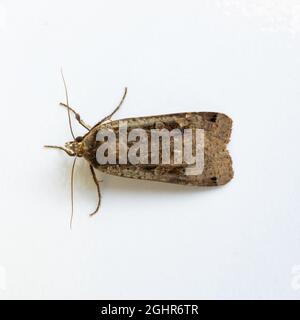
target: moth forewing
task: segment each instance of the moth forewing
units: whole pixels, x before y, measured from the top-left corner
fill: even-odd
[[[226,114],[209,112],[190,112],[146,117],[130,118],[103,123],[95,126],[84,137],[82,143],[82,155],[95,168],[106,173],[123,177],[156,181],[186,185],[205,186],[223,185],[233,178],[232,161],[226,146],[230,139],[232,125],[232,121]],[[197,150],[202,147],[202,167],[197,167],[189,162],[186,156],[188,144],[191,148],[191,159],[197,158]],[[107,156],[103,153],[99,160],[99,150],[104,149],[108,145]],[[203,134],[201,141],[196,141],[194,132]],[[104,139],[105,132],[109,136],[114,136],[113,140]],[[188,135],[188,131],[193,133]]]

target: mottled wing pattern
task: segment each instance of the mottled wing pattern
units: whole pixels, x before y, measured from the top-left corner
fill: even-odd
[[[230,139],[232,125],[232,121],[226,114],[210,112],[191,112],[189,113],[182,113],[144,117],[122,119],[122,121],[127,121],[128,131],[134,128],[140,128],[147,130],[158,128],[160,129],[165,128],[171,130],[176,128],[183,129],[196,128],[203,129],[205,137],[204,142],[204,169],[201,175],[186,175],[185,172],[187,165],[163,165],[159,166],[155,165],[99,165],[96,159],[96,153],[95,151],[97,146],[96,135],[99,130],[105,128],[109,128],[117,131],[121,120],[112,121],[95,127],[84,137],[84,157],[96,168],[106,173],[118,176],[137,179],[149,180],[187,185],[204,186],[209,186],[222,185],[231,180],[233,176],[232,161],[226,146]]]

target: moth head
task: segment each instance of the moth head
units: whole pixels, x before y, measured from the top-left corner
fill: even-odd
[[[65,144],[66,149],[70,150],[73,153],[77,156],[80,157],[82,157],[83,153],[82,146],[83,137],[81,136],[77,136],[74,141],[70,141],[66,143]]]

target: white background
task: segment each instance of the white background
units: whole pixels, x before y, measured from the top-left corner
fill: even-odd
[[[224,299],[239,298],[300,298],[300,209],[299,200],[300,38],[300,1],[235,0],[153,1],[66,1],[0,0],[0,103],[1,107],[0,246],[0,298],[76,298],[91,299],[174,298]],[[103,198],[101,213],[91,219],[88,215],[96,205],[96,193],[86,163],[79,161],[75,181],[75,212],[73,230],[69,230],[70,202],[69,178],[72,159],[58,151],[42,149],[43,144],[63,144],[70,139],[66,113],[57,103],[65,99],[60,73],[62,66],[67,80],[71,103],[88,123],[93,124],[111,111],[119,101],[125,85],[129,87],[126,102],[115,118],[171,113],[183,111],[220,111],[232,116],[234,123],[230,148],[234,163],[235,177],[227,186],[209,189],[202,189],[124,179],[100,174]],[[75,123],[75,130],[78,135],[85,132]]]

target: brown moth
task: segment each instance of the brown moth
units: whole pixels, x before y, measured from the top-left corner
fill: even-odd
[[[127,87],[125,91],[120,103],[115,110],[92,127],[85,123],[77,112],[69,106],[67,90],[66,91],[66,104],[61,103],[68,111],[70,130],[73,137],[73,141],[65,143],[65,147],[55,146],[46,146],[44,147],[60,149],[64,151],[70,156],[74,157],[71,175],[71,184],[72,216],[73,214],[73,177],[76,160],[79,157],[83,157],[88,161],[93,179],[97,188],[98,198],[98,203],[96,209],[91,215],[95,214],[99,210],[101,199],[100,186],[95,173],[95,169],[112,175],[129,178],[157,181],[161,182],[185,185],[198,186],[212,186],[223,185],[230,181],[233,176],[232,161],[226,146],[230,139],[232,124],[232,120],[224,114],[213,112],[194,112],[180,113],[123,119],[111,121],[112,116],[118,111],[124,100],[127,92]],[[120,152],[120,124],[126,122],[126,126],[127,133],[135,129],[142,129],[149,140],[154,139],[150,131],[154,129],[161,130],[167,129],[169,131],[176,130],[180,133],[188,129],[202,129],[204,133],[204,165],[201,174],[193,175],[185,175],[186,169],[192,166],[184,161],[178,164],[174,164],[174,154],[168,163],[159,163],[155,164],[151,163],[151,149],[149,144],[141,146],[146,148],[149,152],[140,163],[122,163]],[[114,163],[99,163],[97,156],[97,151],[101,145],[107,141],[97,139],[97,135],[104,130],[114,133],[116,138],[114,142],[116,147],[113,152]],[[76,119],[88,132],[83,136],[75,137],[72,129],[71,122],[70,113],[74,114]],[[123,150],[126,155],[136,141],[129,141]],[[158,156],[161,161],[162,154],[163,142],[158,147]],[[196,141],[192,137],[190,142],[192,147],[193,153],[196,146]],[[170,148],[174,147],[174,138],[170,144]]]

